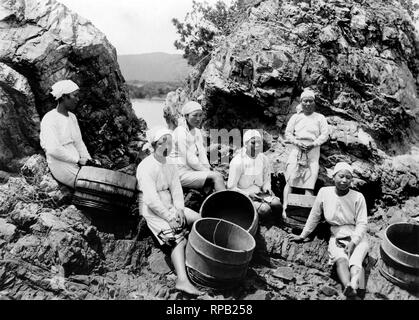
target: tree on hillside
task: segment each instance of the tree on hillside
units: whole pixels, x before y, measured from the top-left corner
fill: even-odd
[[[175,18],[172,19],[172,22],[176,28],[180,38],[173,43],[176,48],[184,51],[184,56],[190,65],[195,65],[210,53],[217,43],[224,37],[231,33],[232,29],[237,21],[238,15],[240,11],[242,1],[236,0],[229,6],[224,2],[220,0],[213,6],[205,2],[204,3],[193,0],[192,11],[187,14],[185,20],[182,22]]]
[[[419,1],[417,0],[399,0],[400,4],[408,11],[408,13],[413,20],[414,21],[418,21],[419,19]]]

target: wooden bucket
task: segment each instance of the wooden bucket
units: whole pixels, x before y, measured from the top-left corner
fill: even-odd
[[[115,211],[126,211],[131,205],[135,199],[136,187],[137,182],[136,177],[123,173],[102,168],[82,166],[77,176],[75,186],[75,192],[73,198],[73,203],[76,205],[85,207],[98,209],[102,211],[112,212]]]
[[[185,263],[189,277],[194,283],[212,288],[228,288],[233,287],[243,280],[247,273],[248,265],[252,257],[255,246],[255,240],[246,230],[237,225],[225,220],[213,218],[204,218],[195,221],[190,232],[186,249],[186,259]]]
[[[380,252],[382,260],[379,265],[379,270],[384,277],[391,282],[405,289],[416,291],[419,291],[419,225],[417,225],[406,223],[396,223],[386,227],[384,238],[381,243]]]
[[[205,199],[200,208],[200,214],[202,218],[208,217],[222,219],[233,223],[248,231],[253,236],[255,236],[258,226],[259,217],[254,207],[251,199],[247,196],[239,192],[231,190],[224,190],[213,193]]]

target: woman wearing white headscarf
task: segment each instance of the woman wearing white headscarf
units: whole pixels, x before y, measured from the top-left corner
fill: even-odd
[[[261,134],[256,130],[247,130],[243,136],[243,142],[244,146],[234,157],[230,163],[229,168],[229,175],[227,185],[228,189],[241,192],[247,195],[251,198],[256,209],[260,216],[264,216],[273,211],[280,213],[282,206],[279,198],[275,197],[271,189],[271,168],[268,157],[262,153],[263,143]]]
[[[286,181],[286,185],[284,189],[284,199],[283,216],[286,220],[286,211],[288,195],[293,187],[306,189],[306,194],[313,194],[316,181],[318,176],[320,152],[320,146],[327,141],[329,132],[326,118],[322,115],[314,111],[315,109],[315,92],[307,88],[301,95],[301,110],[290,118],[285,131],[285,137],[287,141],[291,143],[291,151],[287,161],[285,175]]]
[[[141,213],[145,219],[149,228],[163,248],[169,248],[172,261],[177,274],[176,289],[192,294],[198,295],[202,293],[194,287],[189,281],[186,274],[185,263],[185,252],[187,231],[186,226],[191,224],[199,218],[199,214],[184,206],[184,201],[182,188],[180,182],[176,165],[168,162],[166,157],[170,154],[172,147],[172,135],[171,131],[165,128],[154,128],[147,133],[148,139],[153,151],[152,154],[147,157],[138,165],[136,176],[138,181],[138,185],[143,194],[142,201]]]
[[[77,119],[73,112],[77,106],[78,100],[77,96],[79,88],[72,80],[63,80],[56,83],[52,86],[52,94],[58,103],[57,107],[45,114],[41,122],[40,129],[40,143],[45,152],[48,165],[51,172],[55,179],[73,189],[80,166],[86,165],[86,163],[91,157],[83,141]]]
[[[330,263],[336,263],[337,273],[344,287],[344,294],[347,296],[354,296],[362,280],[362,263],[368,251],[369,247],[366,231],[367,227],[367,208],[364,196],[359,192],[350,189],[351,184],[353,177],[353,170],[351,166],[344,162],[340,162],[335,165],[333,172],[333,177],[335,186],[324,187],[320,189],[303,230],[299,236],[291,235],[292,240],[299,242],[305,240],[314,230],[323,216],[330,225],[331,235],[329,242],[328,251],[330,259]]]
[[[203,112],[200,104],[193,101],[189,101],[182,107],[182,114],[184,118],[184,123],[180,122],[178,126],[173,133],[174,148],[171,158],[178,166],[179,175],[182,186],[189,188],[200,189],[207,185],[212,185],[216,191],[225,190],[225,186],[223,178],[221,174],[217,172],[211,171],[210,165],[207,157],[207,153],[205,149],[201,132],[199,128],[202,121]]]

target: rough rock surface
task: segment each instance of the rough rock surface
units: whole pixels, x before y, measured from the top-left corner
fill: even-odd
[[[136,152],[143,126],[133,116],[125,86],[116,63],[115,51],[104,36],[90,24],[54,1],[17,0],[0,2],[0,69],[10,74],[0,79],[1,104],[7,112],[0,117],[1,124],[14,125],[16,129],[9,134],[17,142],[16,149],[10,150],[9,140],[1,140],[9,133],[1,132],[0,154],[7,154],[0,164],[10,171],[18,169],[18,174],[10,175],[0,171],[0,299],[193,299],[187,295],[174,290],[175,276],[166,256],[158,249],[144,221],[138,215],[138,209],[125,217],[81,210],[71,204],[72,191],[59,185],[49,172],[44,157],[37,154],[27,157],[39,150],[36,134],[41,116],[54,105],[48,94],[49,86],[63,76],[69,76],[81,86],[82,104],[87,105],[79,110],[80,123],[89,149],[109,167],[123,168],[131,173],[138,156]],[[376,197],[371,195],[370,202],[382,201],[384,205],[373,208],[368,231],[372,247],[367,269],[369,273],[365,299],[414,299],[418,297],[391,284],[380,275],[377,268],[380,240],[387,225],[399,221],[418,222],[419,195],[417,191],[417,154],[414,149],[410,155],[400,154],[391,158],[391,146],[378,143],[378,139],[366,127],[372,123],[359,122],[330,111],[328,121],[334,128],[334,139],[326,147],[322,160],[328,169],[336,160],[336,144],[345,156],[350,158],[357,169],[357,188],[376,188]],[[290,231],[264,221],[256,237],[257,245],[245,281],[236,288],[225,291],[208,290],[200,299],[208,300],[243,299],[345,299],[328,263],[326,236],[321,231],[312,242],[301,244],[290,243],[287,236]],[[303,45],[308,38],[306,32],[317,30],[308,26],[313,10],[300,3],[301,9],[290,4],[281,11],[276,6],[278,2],[257,0],[250,4],[248,25],[253,43],[271,38],[262,36],[267,24],[273,28],[272,37],[282,36],[281,27],[301,31]],[[256,97],[248,88],[255,86],[246,77],[273,72],[272,78],[279,77],[273,70],[252,69],[253,59],[236,60],[232,54],[235,69],[234,80],[217,78],[220,108],[237,98],[245,109],[249,101],[261,101],[262,111],[269,98],[263,90],[288,90],[284,81],[268,83]],[[268,152],[276,170],[274,188],[279,195],[282,181],[280,172],[287,154],[280,134],[273,134],[276,141]],[[209,116],[216,97],[211,91],[212,83],[202,85],[199,78],[196,82],[203,90]],[[204,199],[201,194],[193,192],[186,195],[187,204],[197,210]],[[291,27],[272,23],[272,17],[292,13]],[[390,121],[396,128],[398,124],[389,114],[377,113],[376,123]],[[231,119],[248,119],[256,110],[235,112]],[[346,7],[352,2],[335,1],[340,14],[348,15]],[[328,104],[327,95],[319,100],[326,111],[344,107]],[[413,70],[407,40],[405,64]],[[351,25],[364,25],[362,15],[351,19]],[[321,39],[334,39],[334,31],[326,30]],[[300,13],[301,26],[295,29],[292,19]],[[325,13],[321,17],[333,16],[330,6],[324,4]],[[294,69],[289,63],[284,79],[292,76]],[[268,117],[256,120],[269,130]],[[225,79],[235,90],[223,92]],[[357,36],[368,39],[369,31],[362,29]],[[274,61],[284,64],[281,59],[289,56],[283,52]],[[327,183],[327,170],[322,168],[322,182]],[[292,96],[298,95],[300,85],[298,81]],[[373,24],[378,28],[381,20],[388,17],[384,15]],[[197,90],[189,97],[196,99],[201,93]],[[216,168],[226,176],[226,166]],[[260,26],[254,30],[250,27],[258,20]],[[289,117],[291,101],[284,117]],[[398,38],[386,30],[387,37]],[[206,70],[213,65],[218,61],[213,59]],[[409,24],[399,23],[404,28],[409,28]],[[258,50],[267,55],[270,50]],[[416,77],[417,71],[408,71]],[[313,83],[304,79],[304,85]]]
[[[330,140],[322,146],[320,165],[319,186],[332,183],[329,174],[336,162],[344,160],[354,165],[356,174],[355,187],[365,193],[370,209],[375,205],[394,205],[419,194],[418,174],[419,116],[418,84],[419,78],[419,37],[407,12],[395,1],[287,1],[266,0],[249,3],[246,15],[242,18],[233,32],[216,48],[202,73],[196,72],[189,80],[190,97],[195,98],[202,95],[206,113],[205,129],[217,128],[237,129],[262,128],[275,136],[269,154],[275,167],[276,183],[283,184],[283,173],[288,152],[283,136],[285,127],[299,101],[299,96],[303,89],[310,86],[318,93],[316,99],[317,110],[326,116],[330,127]]]
[[[18,160],[40,151],[39,140],[39,123],[45,113],[55,107],[56,103],[50,93],[50,88],[56,81],[69,78],[80,86],[80,105],[76,111],[84,140],[91,154],[101,160],[107,168],[122,168],[139,161],[138,146],[142,140],[142,132],[145,127],[144,121],[137,119],[132,109],[127,88],[117,62],[115,49],[108,41],[105,36],[87,20],[73,13],[63,5],[55,1],[37,0],[25,0],[11,1],[5,0],[0,2],[0,102],[2,109],[0,120],[0,169],[17,172],[22,164]]]

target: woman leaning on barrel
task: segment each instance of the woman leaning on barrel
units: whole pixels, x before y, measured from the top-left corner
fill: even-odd
[[[362,273],[362,263],[368,251],[369,247],[366,231],[367,225],[367,209],[364,196],[359,192],[350,189],[351,184],[353,177],[353,171],[351,166],[343,161],[336,164],[333,173],[333,177],[335,186],[324,187],[320,189],[302,233],[299,236],[295,235],[290,236],[292,240],[297,242],[304,241],[315,228],[323,216],[330,225],[331,235],[329,242],[328,251],[331,263],[335,263],[338,276],[344,287],[344,294],[349,297],[357,295],[355,289],[358,289]]]
[[[187,278],[185,264],[185,247],[187,242],[186,237],[187,232],[186,226],[191,224],[199,218],[199,214],[189,209],[184,207],[184,201],[182,188],[180,182],[176,165],[168,162],[166,157],[170,154],[172,147],[172,132],[165,128],[154,128],[147,133],[149,142],[151,144],[152,154],[147,157],[138,165],[136,174],[139,188],[143,194],[143,203],[140,209],[141,213],[145,219],[149,228],[157,239],[163,250],[168,248],[170,251],[171,259],[177,275],[176,285],[176,289],[195,295],[201,294],[201,292],[193,286]]]
[[[78,94],[79,88],[77,84],[70,80],[63,80],[53,84],[51,93],[57,101],[57,107],[45,114],[41,122],[40,129],[40,143],[45,152],[48,165],[51,172],[55,179],[67,186],[74,188],[75,180],[80,167],[86,164],[91,157],[83,141],[77,119],[73,112],[76,108],[78,103]]]
[[[181,118],[178,126],[173,133],[174,149],[171,156],[178,166],[180,180],[183,187],[196,189],[200,189],[208,186],[215,189],[215,191],[225,190],[225,184],[221,173],[212,171],[207,157],[207,153],[204,146],[202,134],[199,128],[202,122],[203,112],[201,105],[193,101],[189,101],[183,106],[182,111],[183,118]]]
[[[321,114],[315,112],[315,92],[309,89],[305,89],[301,95],[301,104],[297,109],[297,113],[292,116],[289,121],[286,128],[285,135],[286,140],[291,144],[291,151],[287,161],[285,174],[286,184],[283,194],[283,218],[286,219],[286,212],[288,195],[293,187],[305,189],[306,194],[313,194],[316,181],[318,176],[320,152],[320,146],[328,140],[328,126],[326,118]]]

